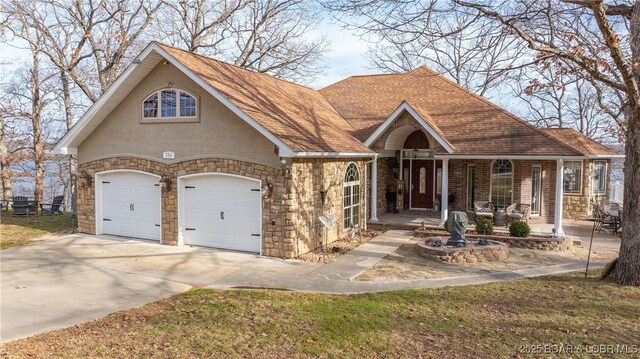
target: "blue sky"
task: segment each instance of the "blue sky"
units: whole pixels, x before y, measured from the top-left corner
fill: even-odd
[[[368,68],[365,56],[368,48],[371,44],[355,35],[353,31],[343,29],[339,26],[326,18],[320,25],[318,30],[310,33],[310,37],[316,37],[323,35],[330,41],[330,49],[326,56],[326,74],[319,77],[309,85],[315,88],[320,88],[353,75],[359,75],[377,73],[382,71]]]

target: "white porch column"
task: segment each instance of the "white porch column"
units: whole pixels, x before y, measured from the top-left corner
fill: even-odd
[[[370,205],[371,210],[370,221],[374,222],[378,221],[377,214],[377,163],[378,155],[376,154],[372,162],[371,177],[371,207]]]
[[[563,225],[563,193],[564,181],[563,176],[564,170],[563,159],[558,159],[557,162],[556,187],[555,206],[555,223],[554,223],[558,236],[564,236]]]
[[[447,219],[448,215],[448,159],[443,159],[442,176],[441,199],[442,197],[441,210],[441,225],[443,225]]]

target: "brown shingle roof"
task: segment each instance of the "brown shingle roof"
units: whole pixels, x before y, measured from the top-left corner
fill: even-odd
[[[619,153],[613,149],[603,145],[594,140],[571,128],[543,128],[540,130],[557,138],[564,143],[570,146],[583,155],[619,155]]]
[[[420,67],[412,71],[396,74],[351,77],[319,90],[333,106],[354,128],[354,135],[364,142],[382,121],[403,101],[407,101],[411,106],[427,113],[438,128],[455,148],[455,154],[516,155],[580,155],[572,147],[564,144],[556,138],[541,131],[498,106],[450,81],[426,67]]]
[[[237,107],[296,152],[372,152],[352,135],[352,128],[319,92],[310,88],[248,70],[229,64],[162,44],[158,44],[172,56],[224,96]]]

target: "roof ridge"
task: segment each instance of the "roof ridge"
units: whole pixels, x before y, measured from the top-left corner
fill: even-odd
[[[459,90],[466,92],[474,97],[496,109],[502,112],[512,119],[521,124],[526,126],[545,137],[557,143],[575,153],[579,154],[575,149],[556,138],[548,134],[524,120],[507,110],[495,104],[487,99],[464,87],[447,78],[441,74],[434,71],[436,75],[436,77],[445,81],[452,85]]]
[[[352,75],[325,86],[317,90],[320,91],[326,89],[335,85],[353,78],[373,77],[380,76],[402,76],[410,73],[416,71],[416,70],[425,65],[420,65],[420,66],[412,70],[407,71],[403,72],[398,72],[384,73],[372,74]]]
[[[304,85],[285,79],[277,77],[250,69],[221,60],[193,52],[188,51],[184,49],[157,41],[151,41],[158,45],[168,47],[185,53],[216,62],[239,69],[240,70],[255,74],[260,76],[279,81],[304,88],[310,90],[314,91],[318,91],[308,86]]]

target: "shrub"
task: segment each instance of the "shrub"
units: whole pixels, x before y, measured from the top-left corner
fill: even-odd
[[[491,220],[487,218],[482,218],[477,221],[475,229],[478,234],[491,235],[492,235],[494,230],[493,228],[493,224]]]
[[[448,229],[448,223],[449,219],[447,216],[447,219],[445,221],[443,226],[444,226],[445,231],[449,232]]]
[[[529,226],[526,222],[520,221],[515,221],[510,225],[509,230],[511,236],[518,237],[525,237],[529,236],[530,232],[530,228]]]

